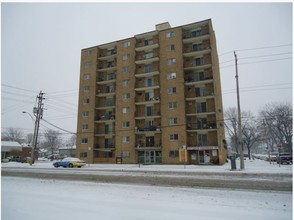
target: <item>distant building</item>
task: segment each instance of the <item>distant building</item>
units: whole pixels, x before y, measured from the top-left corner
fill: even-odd
[[[224,164],[226,160],[225,138],[219,64],[215,36],[211,19],[172,28],[168,22],[156,25],[156,30],[136,35],[130,38],[118,40],[114,42],[82,49],[81,54],[80,81],[77,138],[77,156],[89,163],[115,163],[117,159],[123,158],[123,163],[168,164]]]
[[[1,159],[4,159],[11,156],[21,156],[22,154],[22,147],[18,142],[6,141],[1,141]]]
[[[76,157],[76,146],[70,146],[72,147],[65,146],[67,147],[63,147],[59,148],[59,155],[62,157]]]

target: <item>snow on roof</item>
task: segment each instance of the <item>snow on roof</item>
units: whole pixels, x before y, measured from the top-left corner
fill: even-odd
[[[17,142],[7,141],[1,141],[1,152],[8,152],[14,150],[20,151],[22,150],[22,146]]]
[[[59,150],[63,150],[76,149],[76,146],[67,146],[63,147],[60,147]]]

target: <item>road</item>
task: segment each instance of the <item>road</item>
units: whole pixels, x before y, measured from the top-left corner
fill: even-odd
[[[225,173],[213,172],[202,172],[156,171],[140,171],[136,170],[132,171],[126,170],[100,170],[91,169],[91,170],[75,168],[71,169],[67,168],[45,168],[41,169],[37,168],[20,168],[2,167],[1,176],[15,176],[35,178],[71,180],[80,181],[91,181],[105,183],[116,183],[135,184],[148,185],[165,186],[200,187],[240,189],[262,190],[269,191],[288,191],[292,192],[292,174],[282,173],[255,173],[229,172]]]

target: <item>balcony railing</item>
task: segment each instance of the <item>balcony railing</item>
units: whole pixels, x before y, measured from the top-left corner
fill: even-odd
[[[216,123],[214,122],[206,122],[202,123],[188,123],[187,126],[187,130],[203,130],[216,129]]]
[[[162,129],[158,126],[151,126],[149,127],[140,127],[136,128],[136,132],[138,133],[143,132],[155,131],[160,132],[161,130]]]

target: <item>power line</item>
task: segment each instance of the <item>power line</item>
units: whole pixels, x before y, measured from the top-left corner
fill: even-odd
[[[37,92],[35,91],[26,89],[13,86],[5,84],[1,84],[1,86],[6,87],[7,87],[19,90],[30,92],[35,94]]]
[[[76,133],[66,130],[55,125],[49,122],[43,118],[42,119],[43,121],[47,123],[56,128],[71,134],[76,134]]]

